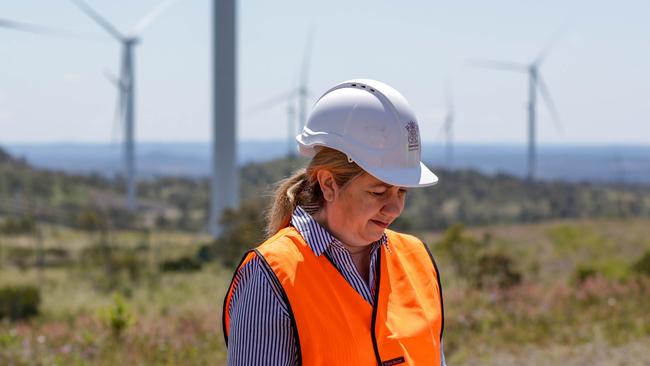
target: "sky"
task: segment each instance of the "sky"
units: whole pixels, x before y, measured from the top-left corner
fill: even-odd
[[[508,0],[476,1],[443,1],[297,0],[275,1],[249,0],[238,2],[237,134],[240,140],[287,139],[287,102],[259,112],[254,106],[296,87],[303,53],[310,30],[314,35],[309,77],[310,105],[327,89],[339,82],[358,77],[378,79],[393,86],[407,98],[418,116],[422,138],[426,142],[442,142],[441,128],[445,112],[445,83],[451,86],[455,118],[455,140],[460,143],[523,144],[526,140],[526,105],[528,97],[527,74],[468,66],[468,60],[485,59],[527,63],[534,59],[559,29],[565,29],[540,67],[560,116],[561,128],[556,126],[547,107],[538,102],[538,137],[540,144],[650,144],[650,29],[648,1],[522,1]],[[104,74],[116,73],[121,46],[68,0],[18,0],[0,2],[0,18],[51,27],[80,35],[76,40],[0,29],[0,143],[115,142],[121,140],[114,118],[117,91]],[[136,49],[136,140],[151,142],[208,142],[211,135],[211,0],[179,0],[145,30]],[[91,6],[125,33],[158,4],[158,0],[85,0]]]

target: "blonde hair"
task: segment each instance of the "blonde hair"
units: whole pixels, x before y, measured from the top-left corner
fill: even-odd
[[[318,171],[325,169],[332,173],[334,180],[339,187],[344,187],[348,182],[365,172],[356,163],[349,161],[347,155],[337,150],[326,147],[321,147],[306,168],[299,169],[291,176],[279,182],[275,191],[274,200],[266,214],[267,222],[266,235],[270,237],[289,224],[293,212],[298,205],[304,208],[308,213],[313,214],[319,211],[324,206],[324,198],[317,177]]]

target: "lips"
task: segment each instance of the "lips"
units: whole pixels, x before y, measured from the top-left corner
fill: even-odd
[[[372,222],[378,226],[382,227],[383,228],[387,228],[389,224],[389,223],[384,222],[376,220],[371,220]]]

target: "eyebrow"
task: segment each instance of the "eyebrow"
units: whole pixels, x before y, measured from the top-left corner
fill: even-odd
[[[381,182],[379,183],[377,183],[370,186],[370,188],[380,187],[384,187],[388,189],[389,189],[395,186]]]

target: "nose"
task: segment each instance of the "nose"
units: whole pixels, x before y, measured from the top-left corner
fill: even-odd
[[[393,219],[397,218],[401,213],[403,209],[404,205],[404,197],[399,194],[397,190],[388,196],[382,207],[381,213],[384,215]]]

